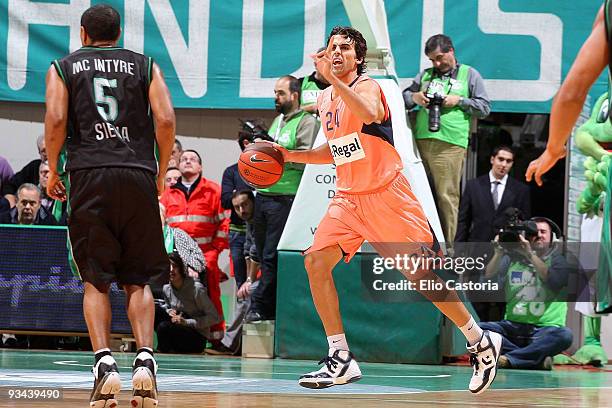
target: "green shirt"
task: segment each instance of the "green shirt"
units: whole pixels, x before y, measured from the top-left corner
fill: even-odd
[[[437,132],[430,132],[428,128],[429,109],[420,109],[417,113],[415,130],[414,135],[416,139],[428,139],[432,138],[441,140],[445,142],[467,148],[469,136],[470,118],[469,114],[456,105],[450,108],[441,107],[440,124],[440,130]],[[433,77],[433,68],[426,70],[421,79],[421,91],[431,95],[437,93],[442,96],[453,95],[457,95],[465,98],[469,97],[469,89],[468,78],[469,66],[464,64],[460,64],[457,69],[456,78],[449,77],[445,78]]]
[[[277,116],[272,123],[268,132],[275,140],[279,144],[289,150],[295,150],[297,142],[297,132],[298,126],[303,118],[308,114],[301,110],[299,113],[292,117],[281,127],[279,127],[282,119],[281,115]],[[264,189],[258,189],[259,192],[275,195],[295,195],[299,186],[303,172],[303,168],[299,169],[292,167],[289,163],[285,163],[281,179],[273,185]]]
[[[514,322],[543,326],[564,327],[566,322],[567,302],[553,301],[561,298],[558,290],[553,290],[541,280],[534,266],[522,262],[514,261],[509,264],[506,275],[507,279],[506,286],[507,301],[505,319]],[[545,262],[549,267],[549,277],[555,273],[562,273],[551,267],[551,258],[546,258]]]

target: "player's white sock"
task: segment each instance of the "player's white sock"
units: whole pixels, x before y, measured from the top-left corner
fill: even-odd
[[[105,348],[95,351],[94,355],[95,361],[94,365],[98,363],[98,362],[102,357],[107,356],[107,355],[112,357],[112,354],[110,349],[108,348]]]
[[[471,316],[469,320],[464,326],[458,327],[462,332],[466,338],[469,345],[472,346],[480,341],[482,337],[483,331]]]
[[[330,336],[327,337],[329,348],[333,348],[336,349],[349,351],[349,349],[347,341],[344,333],[339,334]]]

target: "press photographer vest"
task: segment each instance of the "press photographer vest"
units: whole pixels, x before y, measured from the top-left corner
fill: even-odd
[[[440,125],[440,130],[437,132],[430,132],[428,128],[428,120],[429,110],[425,108],[418,109],[416,119],[416,125],[414,135],[416,139],[427,139],[431,138],[438,139],[445,142],[467,148],[469,135],[470,119],[470,115],[463,111],[458,105],[451,108],[441,108]],[[469,65],[459,64],[457,70],[456,79],[451,77],[444,79],[437,77],[433,77],[433,68],[427,69],[424,73],[421,79],[421,91],[425,92],[431,83],[432,87],[429,92],[436,87],[438,93],[444,96],[449,95],[457,95],[465,98],[469,97],[468,81]]]
[[[546,301],[546,299],[560,299],[564,297],[548,289],[538,276],[535,267],[519,262],[512,262],[508,268],[506,286],[507,301],[505,319],[514,322],[544,326],[564,327],[566,323],[567,303],[562,301]],[[552,259],[548,256],[545,260],[546,265],[550,268]],[[528,299],[537,299],[532,302]]]
[[[301,92],[301,97],[300,106],[311,106],[316,104],[319,95],[323,92],[314,81],[311,81],[309,76],[305,76],[302,83]]]
[[[289,150],[294,150],[296,146],[296,139],[297,129],[302,119],[307,113],[302,111],[290,119],[282,128],[278,128],[281,116],[277,116],[272,123],[267,133],[276,140],[274,141]],[[285,163],[282,177],[278,182],[269,188],[261,189],[256,190],[266,194],[283,195],[295,195],[302,177],[303,171],[290,167],[290,164]]]

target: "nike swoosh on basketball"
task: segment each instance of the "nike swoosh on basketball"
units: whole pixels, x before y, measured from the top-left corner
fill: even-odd
[[[251,158],[249,160],[252,162],[270,162],[269,160],[261,159],[257,158],[257,155],[255,154],[249,157]]]

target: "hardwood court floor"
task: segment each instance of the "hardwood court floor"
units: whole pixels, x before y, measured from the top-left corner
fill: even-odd
[[[470,367],[378,364],[360,364],[365,376],[360,382],[324,390],[310,390],[299,387],[295,381],[300,374],[313,368],[313,362],[286,360],[265,360],[196,356],[158,355],[159,369],[160,407],[185,408],[314,408],[337,407],[360,408],[389,408],[413,406],[432,407],[531,407],[612,407],[612,371],[557,368],[551,372],[517,370],[500,371],[492,389],[479,396],[472,395],[465,390],[471,373]],[[0,407],[87,407],[92,377],[90,371],[91,353],[43,352],[0,350]],[[8,398],[8,390],[18,387],[62,388],[62,400],[16,400]],[[115,357],[123,375],[123,390],[119,397],[120,407],[129,407],[129,367],[134,355],[117,353]]]

